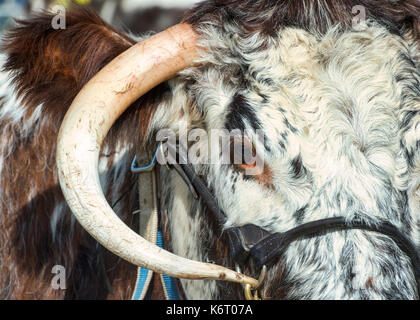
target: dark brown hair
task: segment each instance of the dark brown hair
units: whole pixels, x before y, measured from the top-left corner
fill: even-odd
[[[233,21],[242,27],[245,32],[251,32],[258,31],[268,35],[273,35],[283,26],[293,26],[325,34],[329,25],[340,23],[344,25],[350,25],[354,16],[352,10],[354,6],[360,5],[366,7],[367,15],[390,28],[392,32],[397,32],[403,28],[413,28],[417,35],[420,33],[420,1],[416,0],[210,0],[199,4],[186,15],[185,20],[195,25],[206,22],[222,21]]]

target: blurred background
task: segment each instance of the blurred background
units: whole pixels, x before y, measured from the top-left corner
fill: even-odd
[[[58,4],[68,8],[72,3],[82,6],[92,7],[99,13],[104,20],[121,30],[130,31],[135,34],[141,34],[148,31],[154,31],[159,32],[179,22],[182,18],[185,11],[202,0],[0,0],[0,33],[11,26],[13,26],[13,18],[22,18],[30,12],[48,9]]]

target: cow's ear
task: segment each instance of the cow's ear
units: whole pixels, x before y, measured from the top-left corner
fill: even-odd
[[[22,98],[26,108],[34,108],[40,104],[44,105],[43,112],[63,116],[75,96],[89,79],[114,58],[134,44],[133,40],[111,27],[92,11],[88,10],[77,9],[66,13],[65,25],[59,25],[60,29],[53,29],[55,15],[51,13],[41,13],[24,20],[18,20],[16,27],[5,34],[2,46],[2,52],[6,54],[6,61],[3,68],[11,74],[15,87],[15,91]]]

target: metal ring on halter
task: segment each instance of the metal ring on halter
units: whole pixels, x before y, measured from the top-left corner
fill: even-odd
[[[246,300],[250,301],[254,300],[256,301],[261,300],[261,299],[258,294],[258,290],[254,290],[254,293],[251,292],[253,291],[250,284],[246,284],[244,287],[244,293]]]
[[[266,276],[267,271],[267,267],[264,265],[262,268],[260,275],[258,279],[258,283],[256,287],[254,288],[249,284],[245,284],[243,285],[244,289],[244,293],[246,300],[263,300],[258,296],[258,291],[262,285],[263,282]],[[237,264],[236,267],[236,271],[240,273],[242,273],[240,268]]]

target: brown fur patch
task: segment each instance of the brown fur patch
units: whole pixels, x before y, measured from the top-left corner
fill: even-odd
[[[15,108],[24,108],[24,115],[21,121],[22,127],[39,104],[43,104],[42,115],[39,121],[32,126],[29,133],[24,135],[20,130],[20,124],[11,125],[6,118],[0,122],[0,139],[9,141],[11,146],[0,179],[1,198],[0,205],[0,243],[4,246],[0,253],[0,299],[130,299],[136,276],[136,267],[122,260],[104,249],[75,222],[65,202],[58,183],[55,162],[56,139],[61,122],[70,104],[84,84],[105,65],[118,55],[130,47],[135,42],[105,23],[93,11],[77,10],[66,15],[67,29],[54,31],[51,27],[51,14],[41,13],[26,21],[19,21],[17,26],[5,35],[2,51],[9,56],[4,68],[12,74],[17,92],[25,104]],[[105,176],[105,194],[110,203],[121,196],[121,200],[115,204],[116,213],[134,230],[138,229],[137,219],[133,219],[132,212],[138,209],[137,189],[132,185],[136,178],[127,168],[136,150],[129,150],[127,163],[122,166],[116,162],[117,147],[127,145],[137,146],[144,143],[144,134],[155,108],[168,89],[165,84],[154,89],[136,102],[117,122],[106,139],[107,153],[101,155],[107,158],[108,170]],[[55,290],[51,288],[52,268],[56,265],[63,265],[66,269],[67,290]],[[60,204],[63,206],[55,226],[55,235],[52,230],[54,212]],[[108,290],[112,286],[113,296]]]

